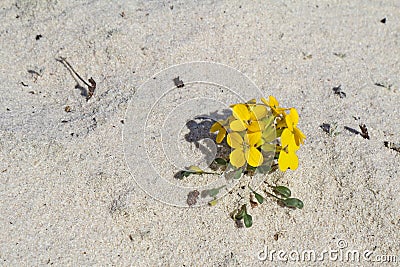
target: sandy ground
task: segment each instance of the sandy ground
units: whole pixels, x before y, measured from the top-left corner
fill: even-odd
[[[400,176],[399,153],[383,146],[384,141],[399,142],[400,120],[400,4],[397,0],[379,1],[318,1],[298,4],[293,1],[198,1],[156,1],[111,3],[104,1],[16,1],[0,2],[0,147],[1,151],[0,174],[0,264],[4,266],[53,264],[57,265],[210,266],[244,266],[289,265],[276,258],[260,261],[260,251],[281,250],[295,257],[296,251],[313,250],[319,255],[325,251],[359,251],[363,266],[372,264],[362,257],[367,249],[371,260],[383,260],[382,255],[395,255],[400,262]],[[259,87],[266,96],[272,94],[285,106],[296,106],[301,117],[299,126],[307,136],[306,143],[299,152],[299,169],[282,174],[280,183],[288,186],[306,205],[301,211],[281,208],[270,198],[261,206],[251,210],[254,222],[251,228],[237,228],[228,213],[237,206],[235,193],[224,198],[215,207],[180,208],[167,205],[152,198],[139,188],[125,159],[122,135],[126,122],[125,113],[129,105],[142,105],[133,101],[137,97],[152,97],[151,92],[138,91],[141,85],[159,71],[176,64],[199,60],[222,63],[242,72]],[[67,68],[57,60],[60,56],[66,58],[85,80],[92,76],[97,83],[96,94],[87,102]],[[345,265],[346,261],[331,255],[322,262],[289,262],[300,265]],[[368,127],[370,140],[345,130],[343,126],[358,129],[359,121]],[[331,137],[318,126],[335,121],[341,134]],[[347,97],[341,98],[331,90],[340,84]],[[384,83],[388,88],[374,85]],[[271,182],[274,177],[264,177]],[[164,156],[156,153],[153,158]]]

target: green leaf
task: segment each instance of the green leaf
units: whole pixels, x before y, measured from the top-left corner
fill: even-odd
[[[304,205],[302,201],[296,198],[288,198],[280,201],[287,207],[291,208],[295,208],[302,209]]]
[[[252,221],[252,216],[246,213],[243,218],[244,219],[244,223],[246,227],[247,228],[251,227],[253,222]]]
[[[219,165],[225,165],[223,166],[227,165],[227,161],[225,159],[221,158],[215,158],[214,161]]]
[[[236,171],[235,172],[235,173],[233,177],[233,179],[239,179],[241,177],[242,173],[242,171],[244,170],[240,169]]]
[[[264,200],[264,198],[249,186],[249,188],[252,192],[257,200],[259,204],[262,204]]]
[[[203,170],[197,166],[193,166],[193,165],[191,166],[184,171],[185,172],[190,173],[187,176],[191,174],[199,174],[197,175],[206,174],[217,174],[214,172],[208,172]]]
[[[246,204],[243,204],[241,208],[238,211],[234,217],[235,220],[240,220],[245,216],[246,212]]]
[[[184,171],[180,171],[178,172],[173,176],[177,179],[181,179],[180,180],[184,178],[185,177],[187,177],[192,174],[192,172]]]
[[[216,197],[222,188],[226,187],[226,185],[216,188],[214,188],[206,190],[203,190],[201,193],[201,197],[204,198],[208,196],[213,197],[213,198]]]
[[[254,191],[253,190],[254,195],[257,200],[259,204],[262,204],[264,200],[264,198],[259,194]]]
[[[284,186],[275,186],[274,188],[273,186],[273,191],[277,194],[278,194],[286,198],[289,198],[291,196],[291,192],[290,189]]]

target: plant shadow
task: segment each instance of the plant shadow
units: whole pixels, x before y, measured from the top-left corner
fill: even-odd
[[[193,143],[198,150],[203,154],[207,162],[212,162],[216,158],[214,157],[226,157],[229,153],[230,150],[228,146],[225,141],[220,144],[215,146],[215,140],[217,135],[210,132],[212,125],[217,121],[225,119],[231,115],[231,110],[225,109],[221,111],[216,111],[209,114],[200,115],[186,122],[186,127],[190,130],[185,136],[185,140],[190,143]],[[178,179],[182,179],[183,172],[179,171],[173,176]],[[216,166],[212,163],[211,163],[210,168],[215,170]],[[212,152],[215,151],[215,147],[216,147],[216,155]]]

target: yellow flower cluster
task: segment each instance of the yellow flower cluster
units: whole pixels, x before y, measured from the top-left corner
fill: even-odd
[[[225,120],[218,121],[213,124],[210,130],[212,133],[217,132],[216,142],[221,143],[225,137],[229,146],[233,149],[229,156],[230,162],[234,167],[240,168],[247,164],[253,167],[258,167],[264,164],[264,159],[263,152],[279,152],[278,160],[278,164],[281,171],[285,171],[289,168],[293,170],[298,167],[298,159],[296,153],[306,137],[297,127],[299,116],[295,108],[280,108],[277,100],[271,95],[268,100],[261,98],[262,103],[258,103],[253,99],[245,103],[236,104],[231,106],[233,115]],[[280,137],[280,145],[273,141]]]

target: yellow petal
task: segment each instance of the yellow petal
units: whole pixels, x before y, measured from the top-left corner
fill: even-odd
[[[299,115],[296,109],[295,108],[291,108],[291,111],[290,111],[293,117],[293,122],[294,120],[295,125],[297,125],[299,120]]]
[[[261,100],[264,104],[269,106],[269,102],[264,98],[262,96]]]
[[[297,110],[295,108],[291,108],[290,111],[289,117],[290,115],[291,119],[292,123],[293,121],[294,126],[296,126],[297,125],[299,120],[299,116]]]
[[[278,161],[279,169],[283,172],[285,172],[289,167],[289,160],[288,153],[287,153],[283,150],[282,149],[279,155]]]
[[[246,121],[250,120],[250,113],[247,106],[244,104],[238,104],[233,107],[233,116],[238,119],[242,121]]]
[[[290,169],[293,170],[297,169],[298,167],[298,158],[294,151],[289,151],[290,164]]]
[[[293,131],[293,126],[294,124],[293,119],[291,115],[293,114],[291,112],[290,114],[285,116],[285,120],[287,127],[290,131]]]
[[[285,128],[282,133],[281,138],[281,143],[282,147],[285,147],[290,145],[293,144],[294,140],[294,136],[292,132],[287,128]]]
[[[265,129],[265,124],[263,122],[259,121],[252,121],[247,127],[247,129],[251,132],[258,132],[262,130],[264,127]]]
[[[233,131],[237,131],[238,132],[243,131],[247,129],[247,125],[240,120],[235,120],[230,123],[230,127]]]
[[[292,170],[293,170],[297,169],[298,165],[298,158],[294,151],[292,151],[286,152],[283,148],[280,153],[278,161],[279,169],[284,172],[285,170],[289,168]]]
[[[260,143],[262,134],[260,133],[262,132],[257,132],[253,133],[249,133],[245,135],[244,141],[249,145],[253,147]]]
[[[247,161],[249,165],[253,167],[257,167],[261,165],[263,162],[263,156],[260,151],[256,148],[254,147],[250,147],[250,149],[246,150],[245,155]]]
[[[306,137],[301,131],[301,130],[296,127],[294,127],[294,134],[296,145],[304,144],[304,140]]]
[[[217,121],[219,122],[215,122],[212,126],[211,125],[210,132],[213,133],[220,130],[222,128],[222,124],[220,124],[224,121]]]
[[[236,132],[231,132],[233,133],[229,133],[227,137],[227,142],[229,146],[236,149],[237,148],[241,148],[243,144],[243,138]]]
[[[230,163],[234,166],[238,168],[242,167],[245,163],[246,162],[244,153],[243,152],[241,149],[236,149],[232,151],[230,155]]]
[[[226,130],[223,128],[221,128],[218,133],[216,138],[216,142],[219,143],[221,143],[224,138],[226,134]]]
[[[266,116],[268,111],[266,107],[262,105],[257,105],[251,108],[251,120],[260,120]]]
[[[276,99],[276,98],[271,95],[270,97],[269,95],[269,105],[272,107],[278,107],[279,105],[279,103]]]

